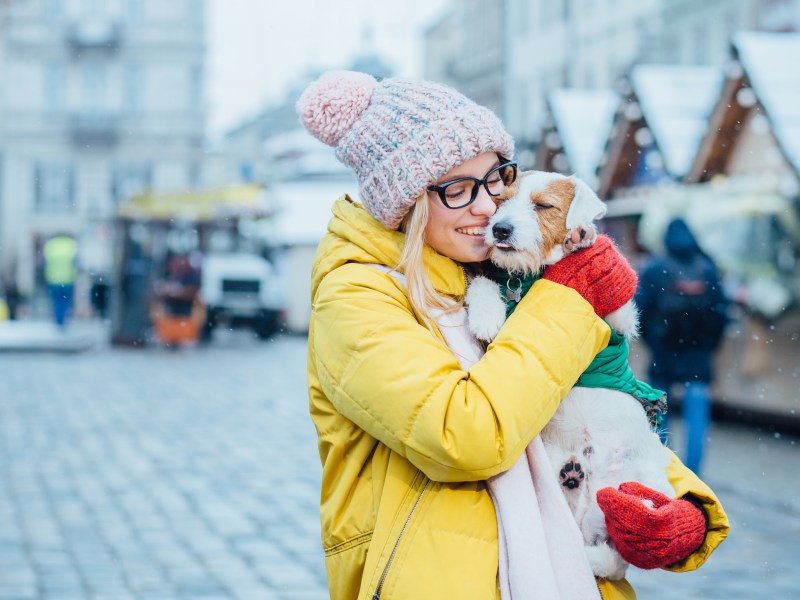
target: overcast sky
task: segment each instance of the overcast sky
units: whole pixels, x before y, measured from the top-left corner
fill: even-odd
[[[399,0],[384,2],[371,0],[210,0],[208,26],[208,87],[209,127],[212,135],[218,134],[268,103],[281,101],[289,85],[310,68],[343,68],[365,48],[365,32],[371,24],[373,29],[372,46],[401,76],[422,76],[420,30],[445,9],[449,0]]]

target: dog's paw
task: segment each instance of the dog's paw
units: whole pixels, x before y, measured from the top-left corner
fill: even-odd
[[[571,490],[579,488],[585,479],[585,472],[577,457],[573,455],[566,460],[559,471],[559,483],[564,487]]]
[[[592,225],[579,225],[567,231],[563,244],[565,253],[569,254],[583,248],[591,246],[595,243],[597,236],[596,228]]]
[[[480,340],[491,342],[497,335],[506,319],[506,306],[499,286],[493,281],[484,277],[476,277],[469,285],[464,301],[467,306],[467,325],[474,336]]]
[[[614,581],[624,578],[628,565],[616,551],[607,543],[604,542],[596,545],[590,545],[584,546],[585,551],[594,575],[603,578]]]
[[[503,300],[499,285],[487,278],[480,276],[473,278],[466,292],[465,301],[468,308],[468,325],[470,330],[478,339],[489,342],[495,338],[506,319],[506,306]]]

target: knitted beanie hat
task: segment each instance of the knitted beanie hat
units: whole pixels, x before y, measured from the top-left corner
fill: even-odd
[[[378,81],[363,72],[335,71],[325,74],[307,87],[295,106],[303,124],[310,133],[328,145],[333,146],[340,161],[354,170],[359,183],[361,201],[368,212],[389,229],[396,229],[406,214],[426,188],[453,168],[485,152],[495,152],[509,159],[513,154],[513,141],[495,114],[447,86],[427,81],[388,78]]]

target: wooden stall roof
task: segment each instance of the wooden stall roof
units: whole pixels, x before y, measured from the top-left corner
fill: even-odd
[[[800,64],[800,33],[739,32],[733,40],[732,51],[735,61],[729,68],[724,88],[713,110],[709,125],[687,180],[692,183],[710,180],[716,175],[725,173],[730,157],[745,123],[752,112],[762,112],[766,117],[781,152],[792,169],[800,176],[800,69],[785,67]]]
[[[666,65],[636,65],[626,79],[627,94],[617,117],[607,148],[603,167],[600,176],[600,192],[602,197],[614,196],[617,190],[631,186],[641,158],[645,151],[655,153],[652,158],[659,159],[658,166],[647,166],[653,179],[669,178],[680,181],[689,170],[707,125],[708,119],[719,93],[723,79],[720,69],[704,66]]]
[[[598,171],[598,181],[596,190],[600,198],[608,199],[616,189],[627,186],[632,179],[642,150],[635,141],[635,132],[646,125],[644,118],[634,93],[630,91],[623,100],[615,116],[614,121]]]
[[[610,90],[558,89],[548,95],[548,120],[545,127],[537,158],[537,167],[544,170],[577,175],[592,185],[595,183],[597,168],[608,138],[620,100],[619,95]]]

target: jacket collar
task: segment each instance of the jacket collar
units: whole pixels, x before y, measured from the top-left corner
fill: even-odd
[[[312,279],[312,293],[314,293],[319,282],[327,273],[347,262],[378,263],[392,267],[396,266],[400,258],[405,240],[404,234],[397,231],[389,230],[367,213],[363,206],[344,194],[333,206],[333,216],[328,226],[328,233],[323,239],[318,247]],[[423,259],[428,276],[434,288],[441,294],[460,297],[465,294],[466,286],[463,268],[452,260],[436,252],[426,245],[423,252]]]

